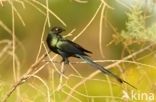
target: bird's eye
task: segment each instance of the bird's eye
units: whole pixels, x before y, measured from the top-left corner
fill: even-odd
[[[57,31],[58,31],[58,28],[54,29]]]

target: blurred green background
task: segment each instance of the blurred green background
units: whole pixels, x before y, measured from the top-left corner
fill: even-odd
[[[83,31],[89,22],[93,19],[85,31],[74,41],[92,52],[91,58],[96,61],[101,61],[100,65],[109,65],[119,60],[140,50],[154,42],[156,37],[155,22],[156,13],[155,6],[155,0],[82,0],[6,0],[4,1],[0,1],[0,70],[0,99],[2,99],[6,94],[15,81],[21,77],[35,61],[42,41],[45,43],[45,39],[49,30],[55,26],[61,26],[67,30],[62,35],[66,35],[74,29],[76,30],[69,36],[66,38],[71,40]],[[122,99],[122,96],[125,91],[129,96],[133,90],[137,93],[148,93],[147,97],[151,92],[155,97],[156,91],[156,71],[155,66],[156,57],[155,53],[156,49],[154,46],[144,51],[136,56],[130,58],[122,63],[111,68],[110,70],[139,89],[137,91],[129,86],[124,84],[122,85],[112,78],[107,77],[101,73],[93,77],[77,88],[71,96],[69,94],[73,87],[79,83],[83,79],[87,77],[97,70],[84,63],[73,64],[74,68],[80,73],[76,73],[69,65],[65,65],[65,74],[69,79],[63,79],[63,86],[58,92],[57,88],[60,80],[59,75],[54,68],[54,66],[50,63],[36,75],[43,80],[41,81],[34,77],[29,79],[27,82],[22,85],[8,98],[8,102],[65,102],[68,96],[70,96],[70,102],[142,102],[146,102],[150,100],[144,98],[139,100],[131,99]],[[15,43],[15,71],[13,68],[12,44],[13,32],[12,34],[14,28],[16,38]],[[50,25],[49,27],[47,22],[44,28],[47,12],[46,2],[48,2],[49,9],[48,14]],[[44,47],[42,45],[40,56],[46,52]],[[71,62],[81,61],[74,58],[70,58]],[[53,15],[55,14],[65,23],[62,23]],[[56,67],[60,70],[62,65],[56,63]],[[61,57],[57,57],[54,61],[61,61]],[[103,57],[100,51],[100,45],[102,47]],[[51,57],[55,56],[54,52],[49,54]],[[42,60],[41,65],[46,63]],[[151,100],[151,102],[155,102],[155,100]],[[45,58],[46,61],[50,59]],[[100,44],[99,41],[103,41]],[[48,92],[50,96],[47,96]],[[41,82],[44,81],[44,84]]]

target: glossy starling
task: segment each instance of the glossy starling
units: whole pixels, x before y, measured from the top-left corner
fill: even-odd
[[[102,66],[92,61],[92,60],[87,54],[87,53],[91,53],[91,52],[85,49],[79,45],[71,41],[64,38],[59,34],[64,31],[66,30],[60,27],[53,27],[48,34],[46,41],[47,41],[47,44],[50,50],[60,55],[61,57],[62,55],[62,61],[66,64],[70,63],[69,62],[68,57],[74,57],[79,58],[83,60],[87,63],[91,65],[93,67],[98,69],[102,72],[113,77],[121,83],[125,83],[136,89],[135,87],[126,81],[122,79],[108,70]]]

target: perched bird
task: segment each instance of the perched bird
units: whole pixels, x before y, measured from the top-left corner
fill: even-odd
[[[69,62],[68,58],[70,57],[74,57],[79,58],[85,61],[85,62],[89,64],[95,68],[99,69],[102,72],[113,77],[118,81],[121,83],[125,83],[136,89],[135,87],[126,81],[122,79],[108,70],[102,66],[92,61],[92,60],[87,54],[87,53],[91,53],[91,52],[85,49],[79,45],[71,41],[64,38],[59,34],[62,32],[66,30],[60,27],[53,27],[48,34],[46,41],[47,41],[47,44],[50,50],[60,55],[61,57],[62,55],[62,62],[66,63],[67,65]]]

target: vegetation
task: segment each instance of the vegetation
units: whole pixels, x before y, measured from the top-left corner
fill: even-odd
[[[156,77],[156,66],[155,62],[156,58],[155,53],[156,26],[155,19],[155,1],[149,0],[141,1],[143,0],[131,0],[131,3],[127,0],[70,0],[0,0],[0,76],[0,101],[5,102],[79,102],[136,102],[136,100],[131,98],[121,97],[126,94],[131,96],[131,92],[141,94],[146,93],[147,97],[142,99],[138,96],[137,96],[140,102],[147,102],[148,97],[152,93],[155,97]],[[49,51],[45,42],[48,31],[54,26],[60,26],[66,29],[64,36],[65,38],[73,40],[94,53],[91,56],[94,61],[104,66],[139,89],[136,90],[125,84],[121,84],[112,78],[104,75],[100,71],[92,69],[84,62],[77,59],[71,58],[69,66],[59,62],[61,61],[60,57]],[[65,70],[64,74],[61,72]],[[155,101],[153,100],[148,100],[149,101]]]

